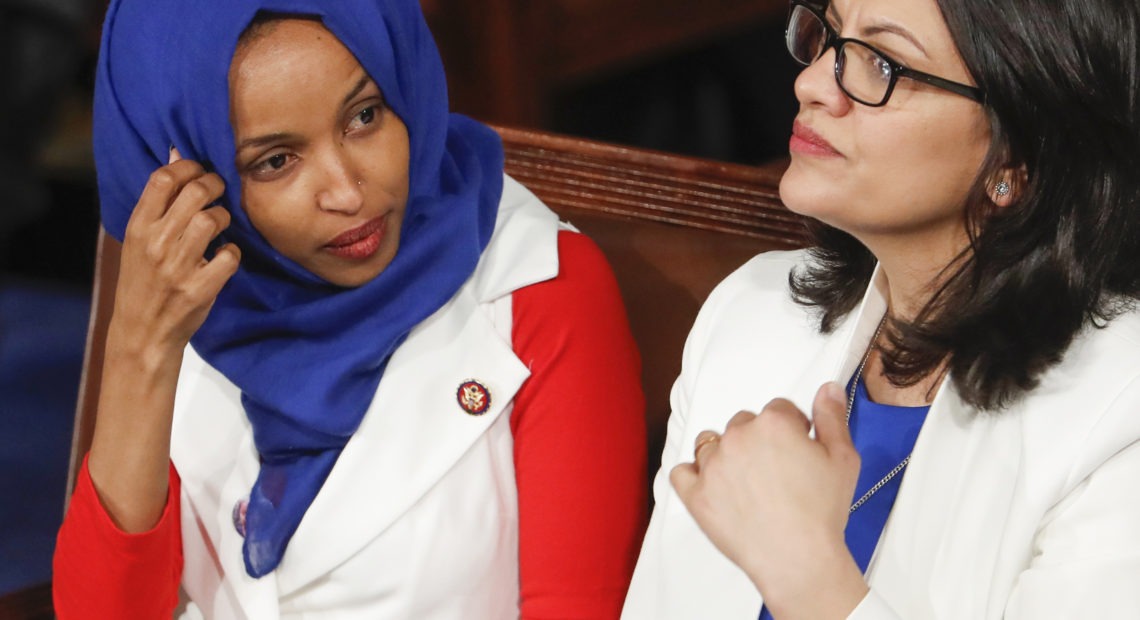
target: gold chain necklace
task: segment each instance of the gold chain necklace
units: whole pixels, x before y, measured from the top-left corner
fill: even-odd
[[[849,390],[845,421],[849,429],[851,415],[853,408],[858,383],[879,337],[887,318],[885,314],[877,328],[858,367]],[[911,452],[905,458],[850,506],[849,514],[855,511],[864,504],[878,491],[906,468],[911,457]]]

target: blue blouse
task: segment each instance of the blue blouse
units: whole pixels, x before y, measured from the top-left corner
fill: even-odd
[[[848,425],[856,448],[861,457],[861,468],[852,503],[859,499],[910,454],[929,410],[929,406],[913,407],[886,405],[873,402],[869,397],[861,376],[855,387],[856,392]],[[845,532],[846,543],[861,571],[865,572],[896,498],[905,469],[880,489],[850,515]],[[759,616],[760,620],[772,620],[772,616],[765,605]]]

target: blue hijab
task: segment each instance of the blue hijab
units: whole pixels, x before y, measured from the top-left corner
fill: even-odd
[[[234,219],[224,238],[242,248],[242,264],[191,343],[199,355],[239,387],[261,461],[260,473],[250,493],[243,551],[247,573],[258,578],[277,568],[292,535],[369,407],[390,356],[411,329],[446,303],[470,276],[493,230],[502,189],[502,146],[496,134],[485,126],[448,112],[446,84],[441,61],[416,0],[114,0],[106,14],[95,89],[94,143],[103,225],[118,240],[151,172],[167,162],[170,146],[221,175],[227,186],[222,202]],[[233,132],[229,122],[228,72],[239,37],[259,11],[317,17],[354,55],[379,86],[387,103],[407,126],[410,142],[409,196],[397,257],[377,278],[355,289],[341,289],[325,282],[270,248],[242,210]]]

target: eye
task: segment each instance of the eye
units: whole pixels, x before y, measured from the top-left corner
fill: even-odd
[[[376,119],[376,117],[379,112],[379,105],[371,105],[360,110],[351,120],[345,132],[346,133],[359,130],[373,123]]]
[[[263,166],[273,170],[279,170],[285,166],[288,162],[287,155],[283,154],[275,154],[263,162]]]
[[[287,152],[278,152],[259,160],[250,166],[248,171],[253,179],[261,181],[272,180],[281,175],[283,171],[287,170],[296,158],[294,154]]]

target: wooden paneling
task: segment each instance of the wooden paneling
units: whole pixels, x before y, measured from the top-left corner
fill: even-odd
[[[423,4],[447,67],[453,109],[486,121],[526,127],[545,127],[551,96],[557,89],[628,68],[747,28],[782,19],[787,9],[787,0],[436,0]]]

